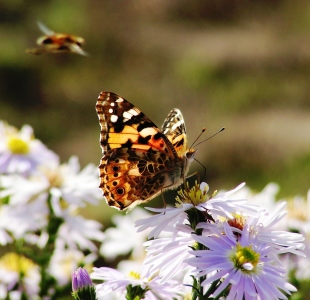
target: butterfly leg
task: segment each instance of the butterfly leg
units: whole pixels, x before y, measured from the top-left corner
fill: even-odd
[[[162,199],[164,208],[166,209],[167,205],[166,201],[165,200],[163,190],[161,190]],[[165,212],[164,213],[165,215]]]
[[[189,175],[184,178],[184,185],[185,183],[185,179],[187,179],[194,176],[197,176],[198,181],[200,184],[200,175],[198,171],[195,172]]]

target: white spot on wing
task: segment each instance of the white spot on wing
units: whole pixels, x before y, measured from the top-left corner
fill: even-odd
[[[116,103],[112,102],[111,101],[110,106],[115,106],[115,104]]]
[[[113,113],[113,109],[109,109],[109,113]]]
[[[151,135],[155,135],[158,131],[155,128],[151,127],[146,127],[148,128],[144,128],[140,133],[141,136],[144,137]]]
[[[115,115],[111,115],[111,122],[115,123],[116,121],[117,123],[118,118],[119,117]]]
[[[126,110],[123,114],[123,117],[126,119],[131,119],[132,116],[133,115],[128,112]]]
[[[175,123],[171,128],[173,130],[174,130],[179,127],[183,124],[183,121],[179,121]]]
[[[115,100],[115,102],[123,102],[123,99],[121,98],[117,98],[119,99]]]
[[[127,112],[130,114],[136,116],[139,114],[136,110],[132,109],[131,109]]]

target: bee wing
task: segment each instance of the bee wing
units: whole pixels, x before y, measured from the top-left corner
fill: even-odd
[[[43,23],[38,21],[37,23],[39,28],[44,34],[49,35],[47,36],[53,35],[56,33],[50,29],[44,24]]]
[[[72,45],[68,45],[69,48],[71,52],[85,56],[91,56],[88,53],[83,50],[80,46],[75,44],[70,44]]]

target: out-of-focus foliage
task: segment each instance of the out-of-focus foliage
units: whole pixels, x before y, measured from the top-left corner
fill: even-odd
[[[64,161],[74,153],[80,157],[83,164],[90,162],[98,163],[101,155],[98,141],[99,127],[94,107],[99,91],[108,90],[119,94],[135,104],[160,126],[171,108],[177,107],[181,109],[185,117],[190,142],[196,138],[203,127],[207,128],[205,138],[223,126],[227,129],[215,138],[199,146],[197,158],[206,168],[206,180],[214,190],[220,181],[230,188],[245,180],[252,187],[260,189],[269,181],[276,181],[282,186],[281,195],[305,194],[309,187],[310,151],[310,84],[310,5],[308,1],[246,1],[242,0],[178,1],[74,0],[24,1],[2,0],[0,4],[0,118],[18,127],[26,123],[34,127],[37,137],[61,155]],[[84,57],[72,54],[45,54],[38,56],[25,53],[26,49],[33,48],[37,39],[41,34],[36,24],[39,20],[56,32],[82,36],[86,41],[85,50],[92,56]],[[201,167],[197,164],[193,164],[193,172]]]

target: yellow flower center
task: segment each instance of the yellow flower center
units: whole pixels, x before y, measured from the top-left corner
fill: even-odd
[[[18,254],[14,253],[6,253],[0,260],[0,267],[6,269],[6,270],[16,272],[22,275],[23,275],[27,274],[29,270],[34,269],[35,265],[31,260],[23,256],[19,256]]]
[[[8,147],[13,154],[25,154],[29,153],[29,146],[27,142],[26,142],[22,139],[18,137],[10,137],[8,140]]]
[[[129,275],[127,276],[133,279],[139,280],[140,278],[140,274],[138,272],[130,271]]]
[[[208,194],[207,193],[209,189],[209,187],[206,183],[203,190],[201,190],[200,186],[196,181],[194,186],[190,189],[189,190],[189,185],[187,181],[186,183],[186,189],[181,189],[178,191],[178,195],[176,198],[176,206],[178,206],[182,204],[183,203],[190,203],[196,206],[197,205],[206,202],[209,198]]]
[[[255,272],[255,268],[259,262],[260,254],[256,252],[252,249],[252,245],[245,247],[243,247],[238,243],[236,247],[234,254],[233,252],[231,258],[236,268],[241,270],[242,272],[247,273],[251,273]]]

